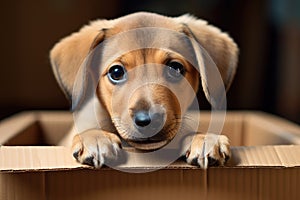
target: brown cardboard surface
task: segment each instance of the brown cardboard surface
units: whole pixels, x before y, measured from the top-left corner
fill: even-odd
[[[33,145],[48,144],[52,145],[59,142],[63,135],[72,127],[72,115],[65,112],[24,112],[4,121],[0,125],[0,141],[3,145],[0,149],[0,171],[9,171],[52,170],[73,169],[86,167],[75,162],[71,155],[70,149],[58,146],[31,146]],[[224,126],[223,133],[231,139],[233,156],[228,166],[235,167],[257,167],[261,166],[284,167],[296,167],[300,166],[300,142],[300,131],[296,129],[297,125],[288,124],[293,133],[290,132],[284,128],[284,123],[277,118],[263,113],[255,112],[232,112],[227,114],[227,118]],[[131,156],[127,162],[121,166],[125,168],[136,167],[159,167],[149,160],[149,166],[140,165],[138,159]],[[210,114],[203,112],[200,119],[201,121],[200,130],[205,132],[209,123]],[[276,122],[280,121],[281,127],[272,122],[275,120]],[[192,112],[191,116],[196,114]]]
[[[107,167],[97,170],[79,164],[74,161],[68,148],[55,146],[72,125],[72,115],[66,112],[28,112],[22,113],[5,120],[0,123],[0,151],[0,199],[100,199],[151,199],[262,199],[298,199],[300,195],[300,146],[299,138],[300,134],[299,126],[274,116],[259,112],[228,112],[223,131],[232,141],[232,158],[226,167],[214,167],[207,170],[202,170],[179,161],[165,168],[148,173],[138,174],[121,172]],[[149,166],[140,165],[134,157],[121,167],[128,168],[141,168],[158,167],[149,162]],[[205,132],[210,118],[209,113],[201,113],[199,130]]]

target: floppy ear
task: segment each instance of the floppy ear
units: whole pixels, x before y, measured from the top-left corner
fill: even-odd
[[[206,50],[209,55],[205,55],[206,52],[202,52],[202,56],[207,56],[212,58],[218,69],[224,84],[226,90],[228,90],[230,86],[236,71],[237,66],[238,54],[238,48],[234,41],[225,33],[221,32],[218,28],[207,24],[207,22],[193,17],[189,15],[184,15],[173,19],[179,23],[184,24],[183,30],[188,36],[192,38],[203,47],[202,51]],[[199,69],[200,73],[202,85],[204,91],[207,99],[212,103],[211,94],[215,91],[210,91],[208,87],[210,82],[210,85],[214,84],[212,80],[207,80],[212,76],[207,69]],[[204,62],[207,61],[208,58],[204,58]]]
[[[94,47],[104,39],[104,31],[106,28],[110,28],[108,21],[104,20],[100,20],[93,22],[89,25],[84,27],[79,31],[63,39],[54,46],[50,53],[50,58],[53,71],[56,78],[61,88],[70,102],[72,98],[72,92],[76,75],[79,69],[85,58]]]

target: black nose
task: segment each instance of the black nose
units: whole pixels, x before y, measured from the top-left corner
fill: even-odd
[[[134,117],[134,121],[137,126],[140,127],[144,127],[150,124],[151,123],[151,119],[148,111],[137,111],[139,112],[135,113]]]
[[[148,111],[143,110],[135,113],[134,117],[134,121],[138,128],[142,128],[148,126],[149,126],[149,128],[153,130],[160,129],[161,129],[163,124],[164,124],[164,114],[162,113],[151,113]]]

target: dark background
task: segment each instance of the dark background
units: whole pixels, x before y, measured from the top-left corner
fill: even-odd
[[[175,16],[186,13],[190,13],[208,21],[231,35],[240,47],[239,68],[231,89],[228,94],[228,109],[241,109],[262,110],[282,116],[296,122],[300,123],[300,18],[300,1],[296,0],[214,0],[167,0],[163,1],[113,0],[29,0],[1,1],[0,8],[1,31],[0,36],[1,61],[0,76],[0,119],[23,110],[51,109],[69,109],[68,103],[58,86],[52,73],[48,57],[48,53],[52,46],[61,38],[77,30],[84,24],[93,19],[102,18],[114,18],[137,11],[150,11],[171,16]]]

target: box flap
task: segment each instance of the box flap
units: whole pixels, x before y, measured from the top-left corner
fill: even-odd
[[[282,120],[277,117],[259,112],[228,112],[223,131],[229,138],[233,139],[236,145],[250,145],[248,146],[232,146],[232,158],[228,164],[228,167],[239,167],[243,168],[264,167],[300,167],[300,144],[299,140],[300,132],[299,126]],[[58,146],[0,146],[0,171],[4,172],[17,171],[32,171],[43,170],[48,171],[67,170],[90,167],[78,164],[73,158],[70,149]],[[50,144],[54,144],[58,142],[72,125],[72,115],[67,112],[24,112],[7,119],[0,123],[0,144],[10,144],[6,142],[18,138],[24,140],[28,140],[33,135],[38,137],[42,135]],[[166,165],[158,159],[146,160],[142,157],[131,155],[127,157],[126,163],[119,166],[125,169],[139,168],[143,169],[147,168],[156,169]],[[191,169],[197,168],[178,161],[167,167],[169,169],[186,168]],[[202,129],[205,131],[210,118],[209,113],[202,112]],[[30,129],[30,127],[38,127],[35,129]],[[26,134],[23,131],[28,130]]]
[[[249,112],[245,114],[245,122],[243,133],[244,138],[243,145],[247,146],[248,144],[262,145],[271,144],[300,144],[300,126],[287,121],[281,118],[268,114],[261,112]]]
[[[274,147],[277,154],[279,158],[283,164],[284,166],[289,167],[300,166],[299,164],[300,162],[300,145],[292,145],[288,146],[276,146]]]
[[[0,149],[0,171],[24,171],[47,170],[59,170],[66,169],[81,168],[82,166],[75,161],[72,157],[70,152],[68,148],[55,146],[39,146],[35,147],[31,146],[2,146]]]
[[[267,167],[300,167],[300,145],[275,145],[273,146],[257,146],[247,147],[243,146],[237,147],[232,147],[232,158],[228,164],[230,166],[235,167],[260,167],[258,166]]]
[[[82,168],[92,168],[87,166],[81,165],[74,160],[71,155],[70,149],[63,147],[52,146],[46,147],[12,147],[2,146],[0,149],[0,171],[4,172],[19,171],[29,171],[44,170],[49,171],[66,170]],[[245,147],[232,147],[232,158],[227,166],[230,167],[244,167],[248,168],[259,167],[300,167],[300,145],[286,145],[282,146],[267,146]],[[141,161],[140,158],[132,156],[128,158],[126,163],[121,165],[120,168],[129,169],[129,168],[138,169],[160,168],[163,166],[158,162],[154,163],[146,160]],[[180,162],[176,162],[165,168],[171,169],[186,168],[197,168],[184,163]]]
[[[12,138],[22,132],[28,127],[37,121],[36,116],[31,112],[22,112],[24,113],[17,114],[12,117],[6,119],[0,122],[0,144],[4,144],[5,142],[9,141],[10,138]]]

